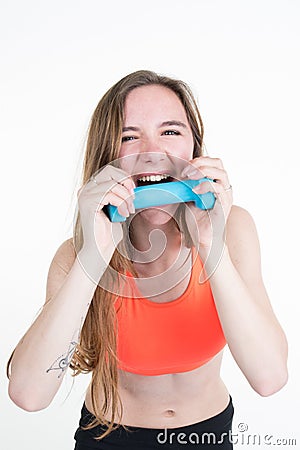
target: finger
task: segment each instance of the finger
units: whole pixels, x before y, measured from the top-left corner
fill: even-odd
[[[119,183],[115,180],[110,179],[106,181],[101,181],[101,183],[97,184],[91,180],[89,189],[91,192],[91,194],[98,196],[101,204],[107,204],[107,200],[105,199],[107,195],[111,191],[113,191],[120,197],[125,201],[126,201],[130,210],[134,210],[133,199],[135,195],[131,193],[130,189],[131,185],[127,183],[127,187]]]
[[[130,175],[122,169],[110,166],[111,168],[111,178],[112,180],[116,180],[121,184],[125,186],[131,193],[133,193],[133,189],[136,187],[131,175]]]
[[[125,179],[121,178],[118,180],[115,178],[109,178],[109,180],[105,181],[102,176],[101,179],[98,175],[98,177],[92,177],[88,183],[87,184],[89,189],[99,189],[99,185],[100,186],[102,191],[104,186],[108,185],[109,187],[114,186],[118,186],[116,185],[123,186],[127,191],[129,196],[130,195],[135,196],[134,191],[135,185],[132,179],[130,178]]]
[[[187,175],[188,178],[193,179],[198,179],[202,177],[207,177],[212,179],[215,181],[221,182],[225,185],[229,185],[227,173],[225,170],[210,166],[201,166],[195,170]]]
[[[133,178],[128,178],[122,181],[119,182],[123,185],[123,186],[127,188],[130,193],[130,194],[134,196],[134,192],[135,184],[132,179]]]
[[[193,161],[197,164],[212,166],[214,166],[222,169],[223,167],[223,163],[221,159],[219,158],[214,158],[206,156],[200,156],[202,157],[195,158]]]
[[[98,210],[101,209],[102,210],[104,206],[110,204],[116,207],[117,207],[119,214],[120,214],[125,217],[128,217],[131,213],[128,206],[126,202],[123,198],[120,197],[116,194],[111,191],[100,201],[99,205]]]
[[[193,159],[188,163],[188,164],[183,170],[181,174],[181,176],[189,176],[187,175],[195,170],[196,170],[201,166],[215,167],[221,169],[223,169],[223,164],[221,160],[222,159],[217,158],[203,157],[198,157]]]
[[[127,208],[130,213],[134,213],[135,209],[133,201],[134,197],[134,192],[132,195],[129,189],[121,184],[118,184],[114,186],[113,187],[111,191],[123,200],[126,204]]]
[[[135,187],[135,185],[131,177],[128,173],[121,169],[114,167],[110,165],[107,165],[99,172],[91,177],[90,182],[95,184],[99,184],[107,180],[114,180],[121,184],[122,184],[129,189],[131,193]]]
[[[130,213],[135,213],[135,208],[133,202],[133,196],[127,188],[121,184],[117,183],[114,179],[109,181],[101,184],[101,192],[98,193],[101,195],[100,200],[100,204],[104,204],[112,203],[108,199],[115,198],[110,195],[112,193],[126,203],[127,208]],[[113,205],[116,206],[118,205]]]
[[[222,194],[227,194],[231,192],[231,190],[229,191],[225,191],[225,186],[221,183],[206,181],[208,182],[205,182],[201,183],[192,189],[196,194],[204,194],[208,192],[212,192],[217,195]]]

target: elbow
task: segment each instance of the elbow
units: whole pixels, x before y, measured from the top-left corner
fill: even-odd
[[[287,361],[288,359],[288,347],[287,340],[284,334],[281,349],[281,351],[278,355],[274,354],[274,359],[266,365],[261,365],[260,370],[261,371],[257,371],[257,375],[254,386],[251,384],[253,388],[260,396],[265,397],[271,396],[281,390],[287,383],[289,378]]]
[[[274,374],[272,374],[267,377],[267,376],[256,382],[252,387],[260,396],[265,397],[271,396],[279,391],[287,384],[288,380],[288,371],[283,369],[282,373]]]
[[[50,403],[44,403],[36,401],[34,395],[24,395],[26,394],[20,392],[16,392],[12,387],[13,386],[9,385],[8,392],[9,397],[15,405],[27,412],[35,412],[40,411],[48,407]]]

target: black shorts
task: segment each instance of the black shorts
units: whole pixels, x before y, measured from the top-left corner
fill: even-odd
[[[233,450],[231,435],[232,422],[234,411],[231,395],[226,408],[220,413],[210,418],[191,425],[174,428],[161,429],[127,426],[130,431],[125,430],[122,426],[112,432],[106,437],[99,441],[93,439],[105,431],[106,427],[99,425],[87,431],[83,431],[80,426],[86,426],[95,417],[87,409],[84,402],[81,412],[81,416],[78,429],[76,430],[74,438],[76,442],[74,450],[126,450],[146,450],[157,449],[180,450],[188,449],[219,450]]]

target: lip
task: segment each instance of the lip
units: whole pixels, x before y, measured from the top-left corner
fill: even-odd
[[[173,178],[171,173],[170,171],[166,171],[160,170],[162,171],[155,171],[144,172],[134,176],[134,180],[136,181],[144,176],[159,175],[166,175],[170,177],[171,178]]]
[[[136,186],[136,187],[140,186],[139,179],[145,176],[165,175],[169,177],[168,181],[164,180],[161,181],[162,183],[165,182],[171,182],[175,181],[175,180],[170,173],[171,172],[165,171],[161,171],[159,172],[145,172],[138,175],[134,177],[134,182]],[[156,183],[160,183],[161,182],[159,181]]]

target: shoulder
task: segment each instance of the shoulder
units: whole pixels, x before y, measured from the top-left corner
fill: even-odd
[[[236,241],[237,237],[248,236],[249,238],[249,234],[256,235],[256,228],[254,220],[250,213],[245,209],[237,205],[233,205],[227,220],[227,225],[226,229],[227,233],[227,237],[232,240]]]
[[[237,205],[233,205],[230,212],[227,222],[226,231],[226,243],[233,262],[237,265],[244,266],[251,265],[251,263],[259,268],[260,262],[260,249],[259,240],[254,220],[250,213],[245,209]]]
[[[226,243],[231,261],[244,282],[255,301],[272,313],[271,304],[263,282],[261,255],[259,239],[254,221],[250,213],[245,209],[234,205],[231,210],[226,227]]]
[[[236,205],[232,205],[227,224],[230,228],[239,227],[242,225],[247,226],[249,226],[254,225],[254,221],[251,215],[246,209],[241,207],[241,206]]]

